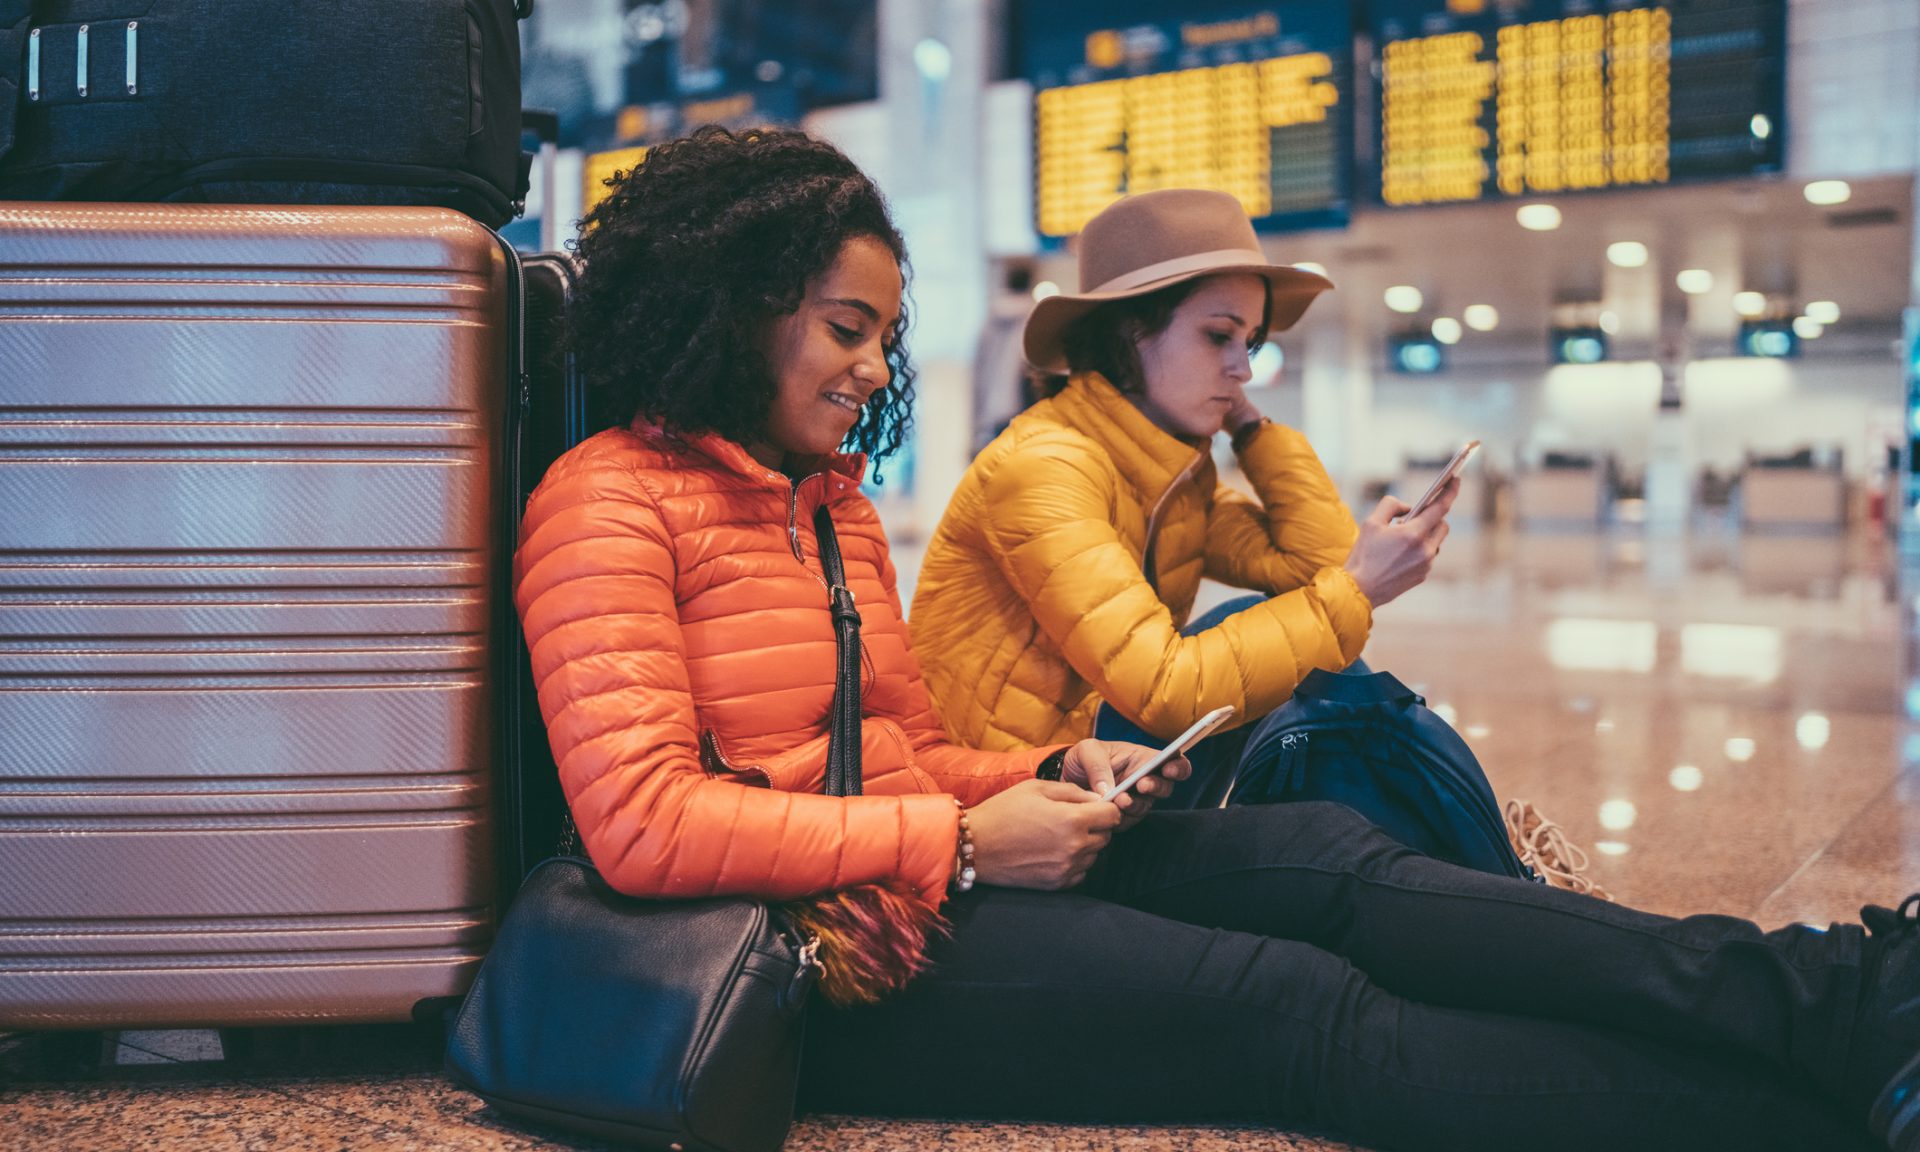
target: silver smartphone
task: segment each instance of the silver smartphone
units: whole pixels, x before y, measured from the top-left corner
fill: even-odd
[[[1176,756],[1181,755],[1224,723],[1235,714],[1235,706],[1227,705],[1210,711],[1148,760],[1137,767],[1123,780],[1117,783],[1102,795],[1102,800],[1111,801],[1130,789],[1152,772]]]
[[[1394,518],[1395,523],[1416,517],[1426,510],[1437,498],[1448,482],[1459,474],[1468,460],[1481,445],[1481,441],[1475,439],[1468,442],[1459,449],[1432,484],[1407,513]]]

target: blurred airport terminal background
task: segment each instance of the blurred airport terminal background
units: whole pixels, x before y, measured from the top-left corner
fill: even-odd
[[[530,218],[514,226],[530,248],[562,240],[608,174],[694,123],[796,123],[841,145],[879,180],[907,234],[915,272],[913,349],[926,374],[912,462],[880,494],[899,540],[928,532],[964,463],[1023,401],[1016,334],[1030,300],[1074,285],[1071,234],[1117,195],[1170,185],[1219,187],[1243,200],[1275,258],[1323,268],[1339,287],[1258,359],[1264,409],[1306,431],[1356,506],[1387,487],[1403,491],[1470,437],[1486,441],[1455,523],[1524,530],[1895,532],[1920,495],[1906,489],[1914,338],[1901,326],[1915,287],[1914,175],[1920,143],[1920,16],[1906,0],[1752,0],[1700,3],[1623,0],[1382,0],[1290,3],[847,0],[543,0],[526,29],[526,104],[558,113],[561,147],[543,161]]]

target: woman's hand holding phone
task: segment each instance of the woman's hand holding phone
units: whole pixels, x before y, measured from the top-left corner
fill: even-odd
[[[1450,480],[1436,498],[1417,516],[1401,519],[1412,507],[1392,496],[1385,496],[1359,528],[1359,534],[1344,567],[1375,609],[1424,582],[1450,530],[1445,518],[1458,492],[1460,483],[1457,478]]]
[[[1116,795],[1112,795],[1117,783],[1132,777],[1139,768],[1151,762],[1162,750],[1130,743],[1084,740],[1070,749],[1064,766],[1063,779],[1080,785],[1101,800],[1114,804],[1123,814],[1117,830],[1124,830],[1139,822],[1150,810],[1154,801],[1170,795],[1175,781],[1187,778],[1192,770],[1184,756],[1177,754],[1151,770]]]
[[[1061,781],[1028,780],[1009,788],[968,810],[978,883],[1006,887],[1053,890],[1075,887],[1082,881],[1114,833],[1139,821],[1151,807],[1152,801],[1170,794],[1174,782],[1189,775],[1190,767],[1184,757],[1175,757],[1112,801],[1102,800],[1103,793],[1135,766],[1155,756],[1159,750],[1130,744],[1085,739],[1068,750]]]
[[[1121,809],[1075,783],[1034,779],[1020,782],[968,810],[977,883],[1006,887],[1051,890],[1071,888],[1081,882],[1122,821]]]

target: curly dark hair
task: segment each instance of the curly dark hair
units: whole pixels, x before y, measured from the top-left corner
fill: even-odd
[[[1146,385],[1137,345],[1165,331],[1178,307],[1206,281],[1202,276],[1142,295],[1103,303],[1071,323],[1061,335],[1064,355],[1073,372],[1099,372],[1121,393],[1138,395]],[[1269,290],[1261,321],[1249,335],[1248,349],[1256,349],[1266,340],[1271,311],[1271,294]],[[1057,394],[1069,377],[1056,375],[1043,378],[1040,390],[1045,397]]]
[[[593,428],[623,426],[642,416],[678,434],[712,432],[746,445],[763,435],[775,391],[775,374],[762,349],[771,321],[798,310],[810,280],[828,270],[848,240],[867,235],[885,244],[908,276],[904,243],[875,184],[837,148],[797,131],[756,129],[738,133],[708,125],[688,136],[653,147],[636,167],[609,180],[610,194],[585,218],[577,249],[583,265],[569,311],[568,338],[589,391]],[[847,445],[881,462],[900,449],[908,429],[914,377],[903,340],[909,321],[903,299],[901,314],[886,337],[889,381],[870,401],[847,436]]]

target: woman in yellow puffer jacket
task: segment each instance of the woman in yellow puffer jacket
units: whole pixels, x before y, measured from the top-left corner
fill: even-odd
[[[1390,523],[1407,506],[1389,497],[1358,527],[1302,434],[1263,419],[1245,397],[1250,348],[1295,322],[1328,281],[1317,274],[1268,262],[1238,201],[1222,193],[1170,189],[1123,199],[1091,221],[1080,238],[1083,294],[1043,300],[1027,322],[1027,359],[1041,372],[1072,373],[1065,386],[1021,415],[974,460],[927,552],[913,605],[912,635],[947,730],[960,742],[989,750],[1033,747],[1092,735],[1102,706],[1150,736],[1168,739],[1214,708],[1231,704],[1243,724],[1284,704],[1309,671],[1351,666],[1367,642],[1372,609],[1420,582],[1445,537],[1452,490],[1414,521]],[[1181,633],[1204,575],[1262,596],[1189,636]],[[1226,429],[1258,502],[1218,483],[1210,449],[1211,436]],[[1204,755],[1189,789],[1206,790]]]

